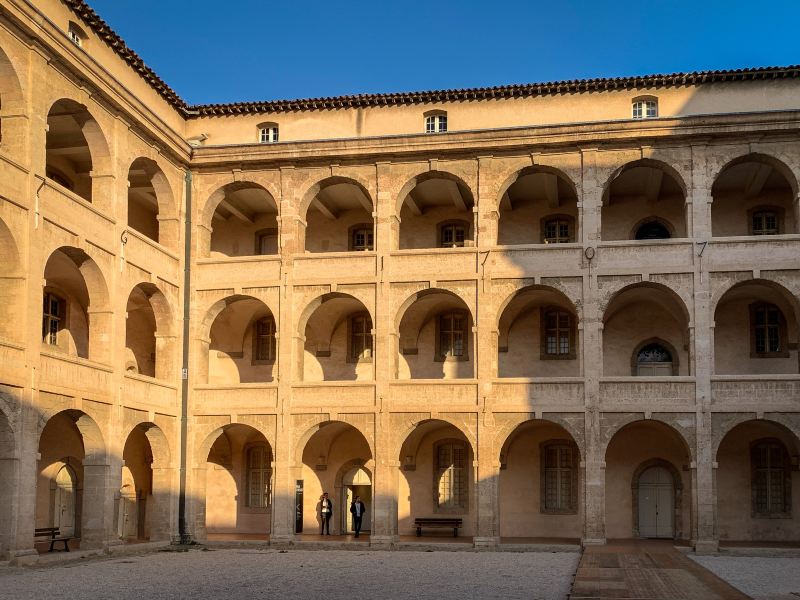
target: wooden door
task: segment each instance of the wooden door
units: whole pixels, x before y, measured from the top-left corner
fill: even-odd
[[[668,470],[663,467],[651,467],[641,474],[638,487],[639,507],[639,536],[650,538],[672,538],[674,534],[674,484],[672,476]]]
[[[53,526],[59,528],[62,535],[70,536],[74,535],[75,529],[75,522],[76,504],[75,500],[76,490],[76,486],[75,477],[70,467],[65,465],[58,472],[56,478],[56,484],[54,502],[54,522]]]

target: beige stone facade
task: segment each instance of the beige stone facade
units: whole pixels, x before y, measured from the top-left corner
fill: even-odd
[[[346,505],[354,493],[365,498],[371,546],[390,547],[414,531],[415,517],[458,516],[474,546],[491,547],[513,538],[576,538],[587,544],[637,536],[682,538],[707,551],[723,540],[794,542],[800,538],[800,199],[800,72],[797,68],[639,79],[505,89],[210,107],[187,107],[78,0],[1,0],[0,35],[0,559],[35,560],[34,528],[56,526],[79,537],[81,548],[105,548],[125,541],[265,534],[285,544],[319,530],[318,501],[323,490],[334,500],[333,533],[349,532]],[[449,132],[425,134],[426,116],[446,114]],[[631,118],[637,102],[657,102],[654,118]],[[281,131],[279,143],[258,143],[263,124]]]

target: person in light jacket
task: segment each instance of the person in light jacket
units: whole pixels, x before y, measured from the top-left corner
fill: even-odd
[[[330,522],[333,512],[333,503],[329,498],[327,492],[324,492],[320,503],[321,531],[321,535],[324,535],[327,529],[327,535],[330,535]]]
[[[350,511],[352,515],[353,526],[355,533],[354,537],[358,538],[360,533],[363,517],[365,510],[365,504],[361,500],[359,496],[356,496],[350,506]]]

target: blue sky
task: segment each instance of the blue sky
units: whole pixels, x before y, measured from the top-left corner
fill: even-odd
[[[767,13],[751,2],[710,0],[678,1],[588,1],[566,0],[549,2],[449,0],[392,2],[388,1],[246,0],[87,0],[90,4],[169,85],[191,104],[484,86],[568,79],[682,71],[800,64],[800,37],[796,29],[800,9],[797,0],[772,0]]]

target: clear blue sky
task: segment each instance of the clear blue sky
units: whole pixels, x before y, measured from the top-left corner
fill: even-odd
[[[655,1],[651,0],[601,1],[554,0],[549,2],[488,0],[391,1],[285,0],[87,0],[90,4],[169,85],[191,104],[484,86],[567,79],[792,64],[800,63],[799,3],[795,0],[774,0],[760,4],[738,0]]]

